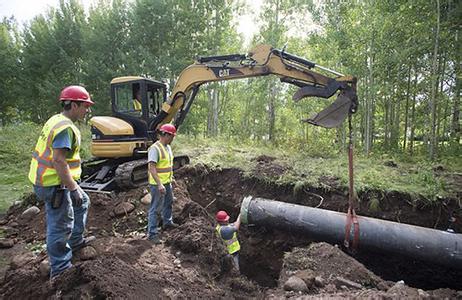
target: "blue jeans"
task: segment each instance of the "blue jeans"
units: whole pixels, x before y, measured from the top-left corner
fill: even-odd
[[[52,199],[58,187],[59,186],[43,187],[34,185],[34,190],[38,199],[44,202],[46,213],[47,234],[46,237],[47,251],[51,268],[51,277],[55,276],[72,266],[71,262],[72,254],[72,248],[83,243],[83,235],[87,219],[88,208],[90,204],[90,200],[87,194],[83,192],[83,203],[81,207],[73,207],[70,195],[69,190],[65,189],[62,198],[62,202],[60,208],[52,208]]]
[[[163,184],[166,190],[165,194],[161,196],[159,191],[157,185],[150,185],[151,195],[151,202],[150,207],[148,213],[148,238],[151,239],[155,238],[157,234],[157,212],[160,212],[162,217],[163,223],[164,226],[173,223],[172,216],[172,211],[173,195],[171,183]]]

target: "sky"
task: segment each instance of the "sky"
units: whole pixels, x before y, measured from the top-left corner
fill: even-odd
[[[51,7],[57,7],[59,4],[59,0],[0,0],[0,14],[1,18],[6,17],[14,16],[17,21],[21,24],[32,19],[35,16],[46,12],[47,9]],[[79,0],[87,9],[92,1],[92,0]]]
[[[0,18],[14,16],[20,25],[31,20],[34,16],[45,13],[50,7],[57,7],[59,4],[59,0],[0,0]],[[253,21],[255,19],[255,15],[260,9],[263,0],[245,0],[249,6],[248,13],[237,18],[237,31],[243,34],[246,40],[248,42],[257,31],[257,27]],[[79,0],[87,10],[96,1],[94,0]]]

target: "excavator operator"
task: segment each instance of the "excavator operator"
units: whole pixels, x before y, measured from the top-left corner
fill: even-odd
[[[141,93],[139,84],[134,84],[134,98],[132,104],[133,102],[133,109],[136,111],[140,111],[142,110],[142,106]]]

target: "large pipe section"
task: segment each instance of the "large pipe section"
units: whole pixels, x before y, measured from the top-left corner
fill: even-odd
[[[462,234],[453,233],[405,224],[366,217],[357,216],[359,223],[359,248],[367,248],[379,251],[399,254],[422,260],[440,264],[453,268],[462,269]],[[342,213],[260,198],[249,196],[243,199],[241,207],[241,219],[243,223],[274,228],[289,231],[296,231],[307,235],[310,239],[340,244],[344,242],[345,236],[346,213]],[[355,235],[350,233],[350,237]]]

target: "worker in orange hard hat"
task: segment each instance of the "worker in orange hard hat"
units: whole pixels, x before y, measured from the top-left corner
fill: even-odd
[[[157,229],[158,221],[157,213],[160,212],[162,220],[162,228],[165,230],[178,227],[173,221],[172,213],[173,195],[172,187],[173,175],[173,153],[170,146],[176,134],[176,129],[174,125],[170,124],[163,124],[159,129],[159,140],[154,143],[148,150],[148,174],[151,193],[151,202],[148,214],[148,239],[155,244],[162,243],[159,238]]]
[[[220,239],[222,239],[227,248],[228,254],[233,260],[233,264],[235,268],[238,273],[240,272],[239,263],[239,256],[240,246],[239,242],[237,238],[237,233],[240,227],[240,213],[239,215],[234,223],[229,223],[230,218],[226,211],[222,210],[217,212],[215,218],[218,223],[215,228],[216,234]]]
[[[44,202],[46,214],[47,232],[46,238],[47,252],[51,269],[50,276],[54,277],[72,266],[71,261],[72,253],[88,245],[95,237],[83,237],[90,200],[87,194],[79,187],[78,183],[82,171],[80,156],[81,138],[79,129],[74,125],[75,121],[83,119],[90,110],[90,106],[94,104],[85,88],[81,86],[74,85],[66,87],[62,90],[59,98],[63,107],[62,113],[54,115],[45,123],[33,152],[30,166],[29,179],[33,184],[36,195],[39,200]]]

